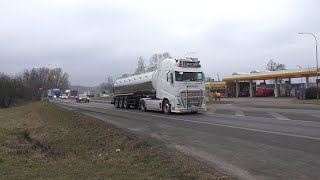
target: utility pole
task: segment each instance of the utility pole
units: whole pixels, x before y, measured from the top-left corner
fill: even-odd
[[[315,35],[311,33],[307,32],[301,32],[297,34],[308,34],[314,37],[315,41],[315,45],[316,57],[316,77],[318,78],[316,78],[317,94],[317,99],[319,99],[319,89],[318,80],[319,82],[318,75],[318,69],[319,71],[318,64],[318,56],[317,43],[317,39]]]

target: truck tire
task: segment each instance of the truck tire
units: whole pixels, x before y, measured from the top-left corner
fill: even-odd
[[[115,98],[115,103],[114,104],[116,108],[117,108],[121,107],[119,105],[119,98]]]
[[[124,99],[120,99],[119,102],[119,107],[123,109],[124,107]]]
[[[129,109],[130,107],[129,103],[128,105],[128,101],[125,97],[125,99],[123,99],[123,105],[125,109]]]
[[[147,111],[147,109],[145,105],[145,103],[146,102],[142,101],[140,103],[140,109],[145,112]]]
[[[171,106],[168,100],[165,100],[163,103],[163,107],[162,105],[163,108],[162,109],[164,114],[170,114],[171,112]]]

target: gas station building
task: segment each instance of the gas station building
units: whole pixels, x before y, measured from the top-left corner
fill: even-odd
[[[301,78],[300,86],[303,88],[307,88],[311,86],[308,78],[316,76],[320,71],[315,68],[303,68],[299,69],[294,69],[274,71],[265,71],[261,72],[257,71],[252,71],[249,73],[233,73],[233,75],[223,78],[224,85],[229,87],[229,93],[236,97],[242,96],[244,93],[247,96],[254,97],[256,93],[256,86],[257,88],[256,81],[264,81],[260,84],[265,84],[266,80],[271,80],[273,83],[274,92],[274,97],[278,97],[281,96],[280,90],[280,86],[284,84],[288,92],[287,96],[291,96],[290,91],[292,88],[291,80],[294,78]],[[215,87],[214,83],[206,83],[206,89],[211,89]],[[302,79],[305,79],[305,83],[302,83]],[[285,84],[279,82],[284,80]]]

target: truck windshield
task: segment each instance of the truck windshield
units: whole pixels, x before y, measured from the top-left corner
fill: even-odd
[[[203,81],[203,73],[201,72],[189,72],[175,71],[175,77],[176,81]]]

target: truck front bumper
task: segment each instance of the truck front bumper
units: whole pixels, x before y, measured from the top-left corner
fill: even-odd
[[[204,106],[200,108],[196,107],[192,107],[187,109],[188,108],[181,108],[175,107],[177,108],[172,108],[172,109],[171,111],[175,113],[182,113],[197,112],[205,112],[207,111],[207,107],[205,106]]]

